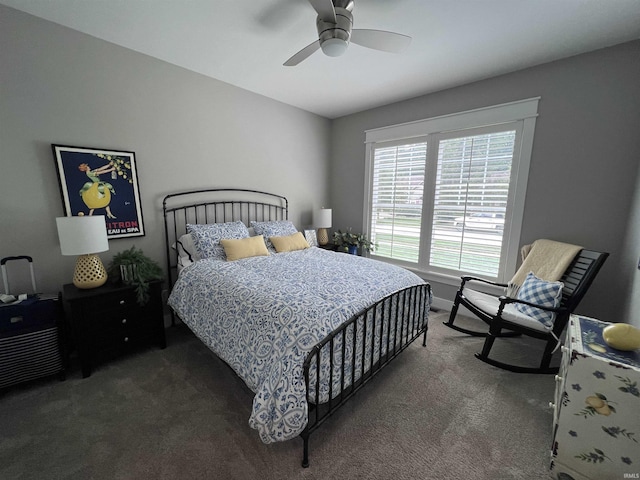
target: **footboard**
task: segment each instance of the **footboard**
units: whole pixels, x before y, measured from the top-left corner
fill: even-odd
[[[309,435],[385,366],[423,333],[423,346],[426,346],[426,338],[428,326],[428,316],[431,300],[431,291],[429,283],[406,288],[386,297],[355,315],[315,346],[307,356],[304,363],[304,374],[309,412],[307,426],[300,436],[304,439],[302,467],[308,467],[308,443]]]

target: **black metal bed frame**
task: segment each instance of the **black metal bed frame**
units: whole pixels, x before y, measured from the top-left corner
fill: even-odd
[[[387,296],[353,316],[311,349],[305,360],[303,367],[308,407],[308,424],[300,435],[303,441],[303,467],[309,467],[309,436],[316,429],[384,367],[415,340],[423,334],[423,347],[426,343],[431,292],[430,285],[425,283],[406,288]],[[178,253],[175,244],[186,231],[186,223],[212,223],[242,220],[247,226],[251,220],[261,221],[288,220],[288,200],[282,196],[255,190],[225,188],[188,191],[166,195],[163,201],[167,263],[170,284],[171,288],[177,277]],[[328,396],[324,402],[319,388],[323,383],[322,367],[327,361],[329,365],[324,381],[328,386]],[[224,200],[214,199],[220,194],[232,197]],[[334,391],[334,382],[340,386]],[[351,357],[344,358],[349,351]],[[243,199],[235,196],[249,196]],[[312,384],[312,372],[315,379]]]
[[[430,284],[421,284],[406,288],[387,296],[349,319],[313,348],[306,358],[303,368],[309,408],[307,425],[301,435],[303,442],[303,467],[308,467],[309,463],[308,455],[309,435],[402,351],[422,334],[425,347],[428,327],[427,321],[429,308]],[[323,357],[328,357],[330,377],[326,380],[329,386],[328,400],[324,403],[313,402],[320,398],[321,375],[320,371]],[[337,370],[340,388],[334,396],[332,379]],[[346,347],[349,343],[351,355],[350,362],[345,361]],[[316,381],[311,386],[310,375],[313,368],[316,373]],[[350,374],[345,375],[346,365],[351,365]],[[369,344],[367,337],[368,328],[371,332]],[[357,362],[356,351],[361,351]],[[339,361],[335,362],[336,351]]]
[[[228,188],[218,188],[187,191],[166,195],[163,200],[163,212],[165,232],[166,256],[169,279],[169,288],[173,286],[177,277],[178,251],[175,245],[180,236],[187,233],[187,224],[215,223],[242,220],[248,225],[250,221],[275,221],[288,219],[288,202],[287,197],[255,190]],[[229,195],[227,199],[216,199],[219,195]]]

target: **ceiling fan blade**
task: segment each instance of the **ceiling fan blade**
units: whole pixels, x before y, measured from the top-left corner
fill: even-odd
[[[305,47],[290,58],[282,65],[287,66],[294,66],[298,64],[307,58],[320,48],[320,44],[319,40],[317,40]]]
[[[399,53],[408,47],[411,41],[411,37],[397,33],[379,30],[365,29],[353,29],[351,35],[351,42],[369,48],[394,53]]]
[[[334,6],[332,0],[308,0],[309,2],[316,11],[321,19],[326,22],[332,23],[336,24],[336,18]]]

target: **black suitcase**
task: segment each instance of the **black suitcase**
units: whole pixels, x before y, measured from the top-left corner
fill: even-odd
[[[38,294],[36,284],[32,258],[27,255],[0,259],[4,289],[0,304],[0,389],[41,377],[57,374],[63,379],[65,375],[65,364],[63,360],[62,321],[63,315],[60,295],[48,295]],[[23,294],[16,298],[11,295],[6,270],[6,263],[15,260],[26,260],[29,266],[34,294]]]

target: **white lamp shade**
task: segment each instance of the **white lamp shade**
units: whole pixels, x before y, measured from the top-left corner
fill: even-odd
[[[315,228],[330,228],[332,225],[332,210],[330,209],[322,208],[322,209],[315,211],[313,220]]]
[[[109,248],[105,220],[105,216],[73,216],[71,217],[60,217],[56,218],[59,241],[62,255],[70,256],[92,254],[107,251]]]

